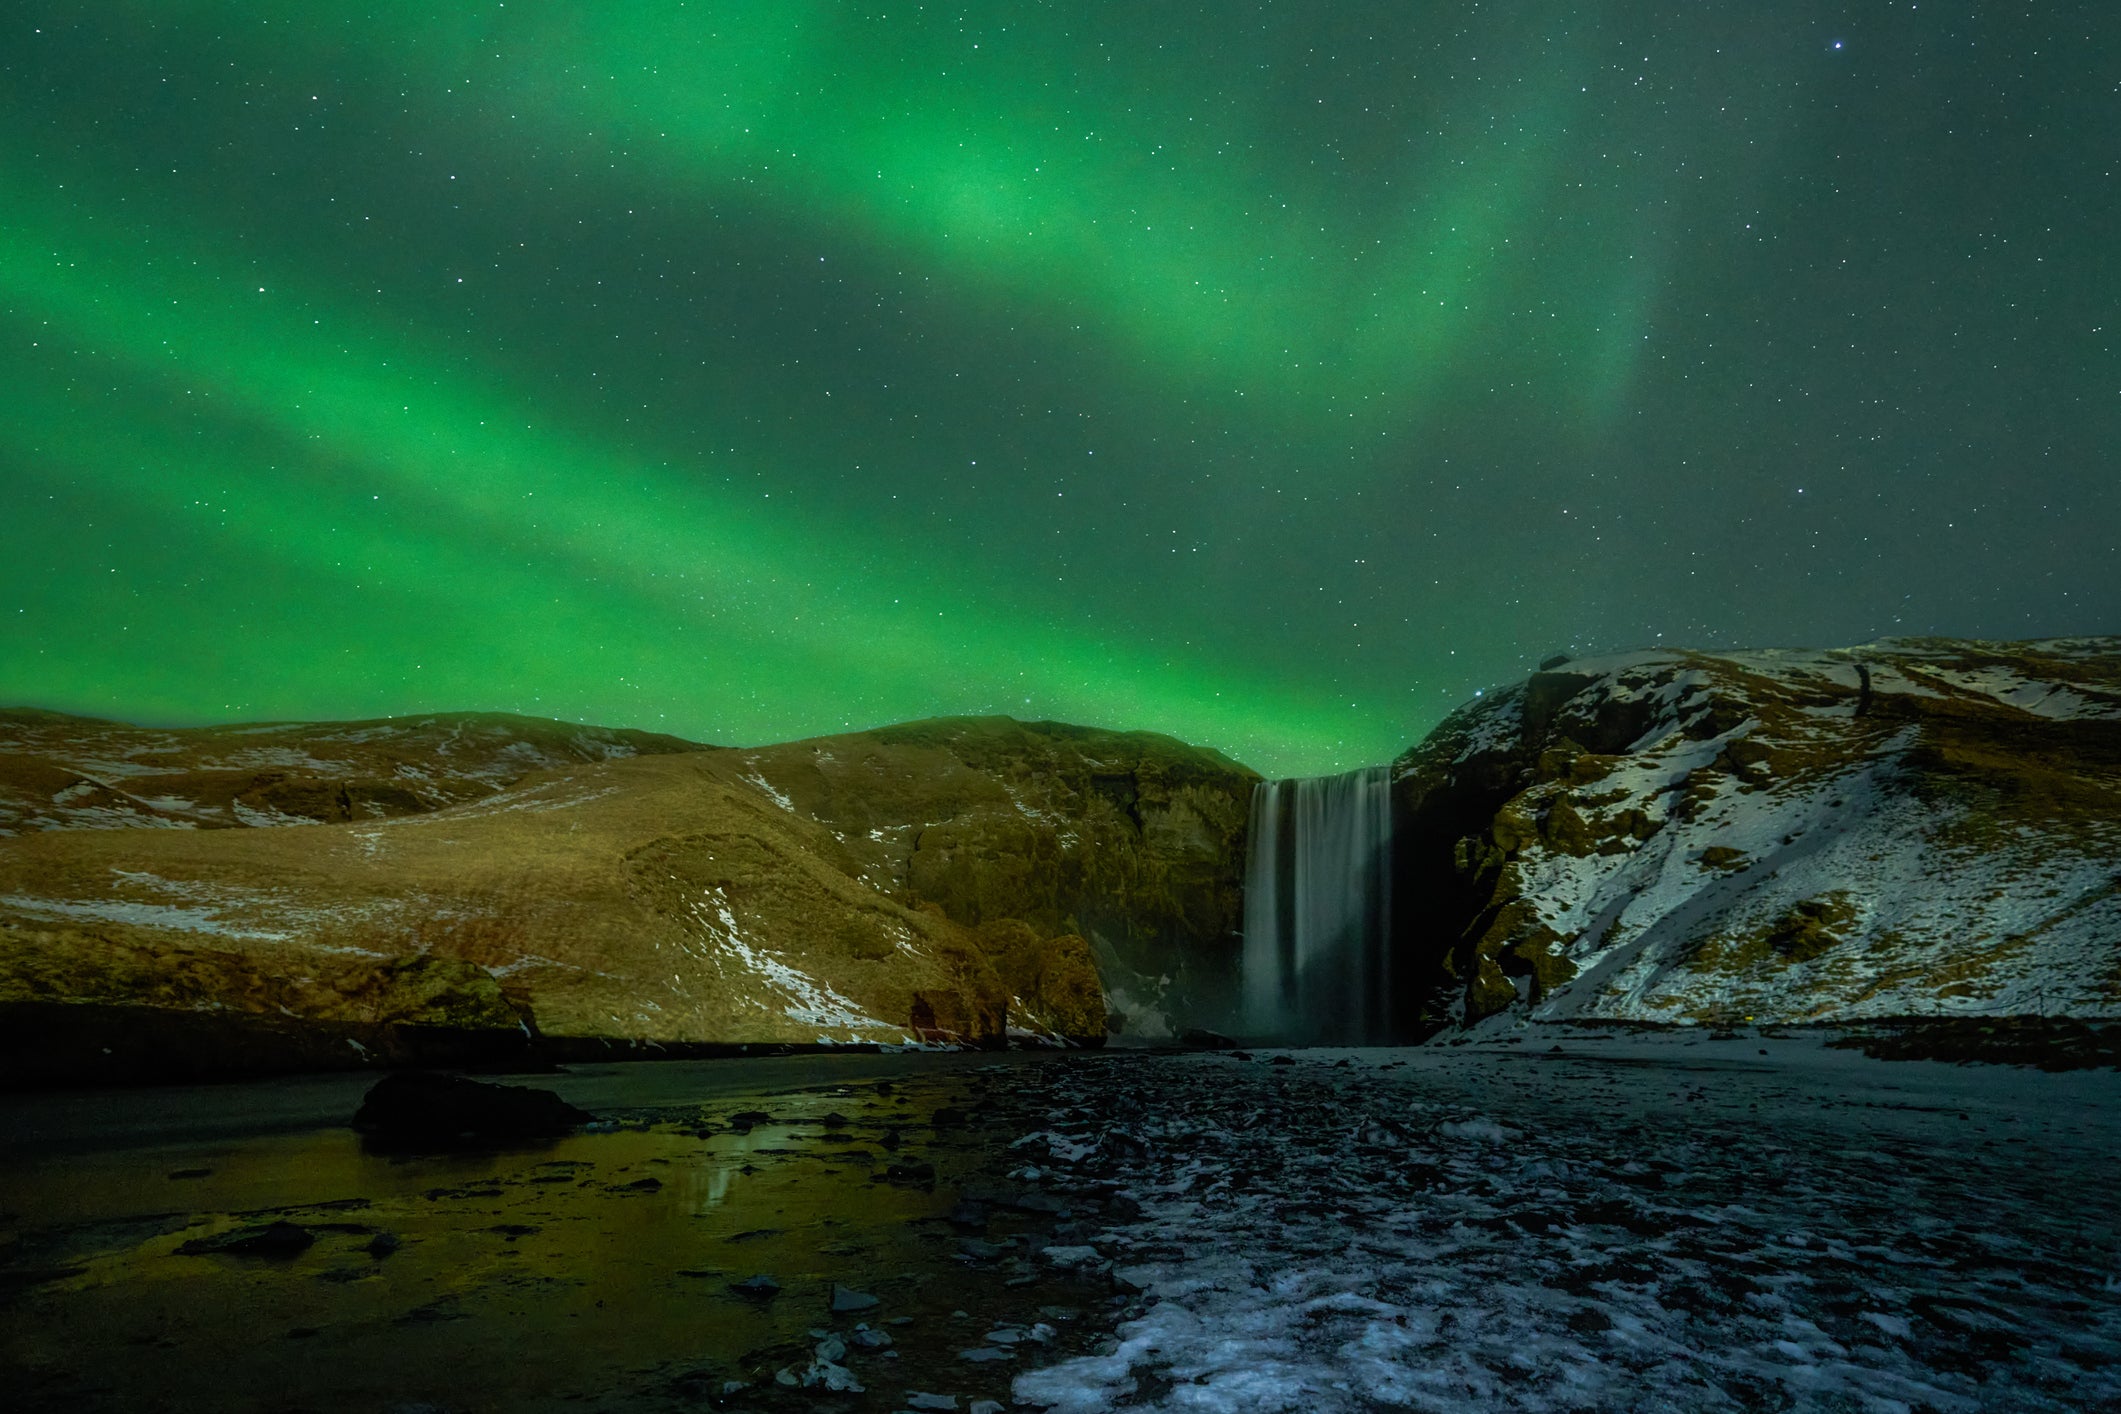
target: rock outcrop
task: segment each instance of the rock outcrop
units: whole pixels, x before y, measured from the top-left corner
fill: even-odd
[[[939,719],[737,753],[748,775],[793,813],[831,829],[851,875],[914,907],[928,907],[996,939],[1010,959],[1040,951],[1041,995],[1076,997],[1026,1007],[1027,1015],[1048,1015],[1047,1029],[1074,1034],[1090,1005],[1081,946],[1086,943],[1113,1011],[1134,1034],[1165,1038],[1185,1019],[1224,1019],[1235,1005],[1241,938],[1245,831],[1255,773],[1215,753],[1162,736],[988,717]],[[996,934],[992,925],[1005,920],[1023,926]],[[1025,931],[1051,942],[1032,950]]]
[[[1153,1008],[1233,988],[1248,771],[1164,738],[990,719],[927,723],[749,751],[706,748],[668,738],[490,717],[166,733],[22,712],[7,715],[11,813],[0,853],[0,1078],[147,1077],[344,1064],[520,1059],[610,1045],[678,1050],[783,1043],[1102,1043],[1111,1007]]]
[[[2020,1013],[2121,1014],[2121,639],[2015,643],[1899,639],[1843,651],[1647,652],[1562,664],[1460,710],[1394,765],[1399,851],[1400,947],[1422,972],[1429,1023],[1475,1022],[1498,1013],[1676,1022]]]

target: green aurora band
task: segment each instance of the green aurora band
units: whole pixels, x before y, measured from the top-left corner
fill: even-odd
[[[82,18],[63,6],[18,6],[10,36],[39,80],[4,101],[0,173],[0,469],[8,478],[0,691],[41,704],[167,721],[503,708],[736,741],[772,740],[945,712],[998,712],[1167,731],[1278,774],[1344,768],[1398,752],[1471,688],[1584,627],[1524,565],[1539,563],[1554,532],[1454,500],[1470,444],[1486,450],[1480,483],[1524,505],[1582,493],[1566,464],[1629,455],[1663,302],[1712,277],[1681,259],[1695,218],[1755,208],[1799,162],[1802,115],[1693,105],[1679,79],[1646,96],[1621,73],[1643,6],[1535,4],[1508,18],[1431,6],[1174,8],[691,3],[322,6],[290,0],[136,0]],[[1699,84],[1787,85],[1812,56],[1754,31],[1698,39]],[[1491,630],[1508,648],[1454,661],[1454,647]],[[1641,473],[1647,505],[1677,484],[1670,469]],[[1722,430],[1729,413],[1705,399],[1687,425]],[[1741,386],[1727,367],[1701,376],[1703,394]],[[1392,541],[1417,480],[1421,519]],[[1662,592],[1700,589],[1675,565]],[[1734,517],[1770,494],[1736,489]]]
[[[186,595],[104,599],[98,615],[147,651],[122,667],[151,710],[197,711],[196,682],[322,681],[328,701],[363,700],[359,681],[404,676],[408,626],[446,645],[432,676],[412,680],[420,697],[478,699],[500,667],[512,689],[551,678],[532,700],[566,715],[612,704],[609,682],[654,702],[683,701],[706,672],[742,682],[735,731],[760,734],[801,715],[822,674],[851,702],[883,704],[942,684],[1001,707],[1038,695],[1061,711],[1180,723],[1207,739],[1272,735],[1314,752],[1340,745],[1317,732],[1318,703],[1261,700],[1191,671],[1179,693],[1169,666],[1070,635],[934,594],[926,574],[850,543],[814,545],[796,528],[562,430],[523,420],[532,400],[457,373],[414,339],[385,337],[322,296],[258,285],[255,300],[230,299],[243,278],[213,265],[209,244],[69,223],[38,191],[0,184],[15,225],[0,238],[12,307],[80,344],[122,388],[104,409],[68,385],[20,384],[0,415],[0,436],[43,453],[70,484],[95,483],[160,527],[211,521],[253,572],[196,581],[241,598],[307,573],[313,596],[278,608],[251,602],[238,640],[197,643]],[[130,414],[133,407],[195,399],[208,426],[181,430]],[[37,440],[64,427],[66,441],[47,451]],[[92,677],[60,687],[93,694]],[[183,644],[174,662],[157,645]]]

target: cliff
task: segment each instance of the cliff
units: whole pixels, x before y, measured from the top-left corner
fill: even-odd
[[[961,925],[991,931],[1000,922],[1019,923],[1037,933],[1087,940],[1115,1015],[1137,1035],[1164,1036],[1178,1020],[1227,1015],[1237,996],[1246,815],[1256,774],[1216,753],[1152,733],[1103,731],[1054,723],[987,717],[939,719],[737,753],[754,779],[795,813],[829,828],[855,876],[909,905],[933,905]]]
[[[567,1054],[591,1044],[675,1048],[817,1042],[1102,1042],[1110,1006],[1232,980],[1247,772],[1169,739],[996,719],[927,723],[741,752],[661,737],[494,716],[163,732],[25,711],[0,716],[0,831],[0,1076],[49,1079]]]
[[[1431,1025],[1503,1014],[1658,1021],[1845,1020],[1879,1016],[2121,1013],[2121,639],[2014,643],[1900,639],[1838,651],[1646,652],[1562,664],[1460,710],[1394,765],[1403,951],[1421,975]]]

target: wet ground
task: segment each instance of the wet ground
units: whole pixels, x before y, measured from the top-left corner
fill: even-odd
[[[0,1374],[15,1408],[80,1410],[980,1409],[982,1400],[1077,1410],[1607,1409],[2058,1410],[2121,1408],[2121,1260],[2112,1179],[2121,1149],[2121,1074],[1878,1061],[1807,1038],[1630,1036],[1562,1030],[1459,1047],[1387,1051],[1167,1055],[837,1056],[589,1067],[532,1078],[600,1117],[596,1129],[540,1146],[432,1157],[369,1153],[344,1125],[367,1081],[340,1076],[161,1091],[0,1098]]]
[[[999,1162],[1019,1128],[990,1101],[1023,1062],[982,1057],[854,1057],[587,1068],[567,1075],[512,1078],[557,1089],[600,1116],[594,1129],[549,1144],[443,1155],[377,1155],[343,1124],[366,1082],[292,1080],[173,1091],[0,1100],[19,1143],[0,1164],[1,1365],[23,1408],[82,1410],[477,1410],[899,1407],[910,1393],[1005,1400],[1027,1353],[1075,1350],[1110,1324],[1110,1277],[1041,1256],[1106,1207],[1094,1193],[1063,1201],[1005,1177]]]

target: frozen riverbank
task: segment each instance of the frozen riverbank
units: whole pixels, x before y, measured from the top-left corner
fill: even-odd
[[[1146,1308],[1092,1354],[1020,1377],[1018,1398],[1068,1412],[1124,1407],[1207,1411],[1703,1409],[2082,1410],[2121,1398],[2121,1272],[2111,1198],[2113,1158],[2121,1148],[2121,1074],[1880,1062],[1806,1038],[1778,1040],[1552,1031],[1459,1048],[1174,1059],[1149,1068],[1052,1070],[1047,1106],[1072,1118],[1022,1146],[1047,1175],[1130,1173],[1146,1218],[1100,1240]]]
[[[526,1080],[599,1115],[592,1130],[536,1147],[426,1156],[371,1154],[343,1124],[362,1088],[344,1076],[153,1092],[6,1097],[0,1104],[0,1368],[30,1409],[894,1411],[917,1395],[1088,1410],[2086,1409],[2121,1397],[2121,1282],[2110,1168],[2121,1147],[2121,1074],[1877,1061],[1812,1034],[1782,1038],[1555,1030],[1417,1049],[1250,1054],[854,1055],[591,1067]],[[879,1298],[876,1307],[834,1311],[839,1286]]]

